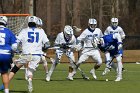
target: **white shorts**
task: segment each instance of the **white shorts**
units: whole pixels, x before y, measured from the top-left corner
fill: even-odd
[[[36,55],[32,55],[32,60],[29,62],[28,67],[29,68],[34,70],[34,72],[39,65],[40,59],[41,61],[41,56]]]
[[[32,55],[27,55],[21,54],[23,55],[19,55],[19,58],[13,61],[16,63],[19,64],[25,64],[31,61],[32,57]]]
[[[98,65],[101,65],[102,64],[102,60],[99,50],[90,50],[90,51],[82,53],[78,61],[78,63],[81,63],[87,60],[90,56],[96,61]]]

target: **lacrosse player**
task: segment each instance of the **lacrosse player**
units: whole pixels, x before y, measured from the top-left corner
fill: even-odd
[[[49,47],[50,46],[49,41],[46,34],[45,33],[43,29],[41,29],[37,28],[37,24],[38,18],[35,16],[29,16],[28,19],[28,27],[21,30],[21,31],[17,37],[19,43],[22,43],[22,53],[21,60],[19,60],[15,66],[11,69],[9,76],[9,80],[13,80],[12,79],[16,73],[23,65],[28,63],[28,71],[27,69],[28,77],[28,88],[29,92],[32,92],[33,91],[32,80],[33,76],[33,72],[37,70],[36,69],[38,66],[41,58],[42,52],[43,54],[42,50],[43,44],[47,47]]]
[[[45,55],[46,57],[46,53],[42,53],[44,54],[41,56],[41,62],[43,62],[43,63],[44,68],[47,76],[48,73],[48,66],[47,61]],[[39,29],[42,29],[43,24],[42,20],[38,17],[37,25]],[[43,46],[44,46],[44,45],[43,44]]]
[[[126,39],[125,38],[125,34],[123,30],[119,25],[118,27],[118,18],[112,18],[111,21],[111,25],[107,27],[106,31],[105,29],[104,35],[106,35],[116,33],[120,34],[122,40]],[[106,75],[109,71],[110,73],[110,70],[107,70],[105,69],[102,74],[102,75]],[[113,61],[111,67],[115,69],[116,71],[116,66]],[[122,52],[122,57],[123,55],[123,50],[121,50]],[[106,55],[104,56],[109,56],[107,55]],[[125,68],[121,69],[124,70],[124,69]],[[107,61],[106,62],[107,64]]]
[[[99,48],[101,51],[105,53],[106,56],[107,54],[106,59],[107,63],[106,64],[106,68],[104,69],[110,69],[111,63],[112,65],[112,61],[115,57],[117,61],[117,77],[115,81],[119,81],[122,80],[122,50],[121,52],[122,46],[122,40],[120,34],[116,33],[113,34],[105,35],[101,38],[99,38],[95,37],[93,43],[94,46]]]
[[[10,29],[6,28],[7,22],[8,20],[6,16],[0,16],[0,71],[2,78],[3,85],[4,91],[4,93],[9,93],[9,74],[8,72],[11,67],[12,59],[12,51],[15,51],[17,48],[17,44],[15,35],[14,35]]]
[[[63,54],[65,54],[68,58],[70,62],[70,65],[73,69],[75,65],[72,63],[75,62],[74,54],[73,51],[73,47],[74,47],[76,43],[76,39],[74,35],[73,34],[73,30],[71,26],[67,25],[64,27],[64,31],[58,34],[56,39],[55,42],[55,46],[56,46],[60,47],[56,49],[56,56],[55,61],[52,65],[50,69],[48,75],[47,73],[46,81],[50,81],[51,76],[58,63],[60,63],[60,60]],[[73,79],[71,76],[72,73],[70,71],[69,74],[67,78],[70,80],[74,80]]]
[[[102,32],[99,28],[95,28],[97,27],[97,23],[96,19],[90,18],[88,22],[88,25],[89,27],[83,31],[81,35],[77,38],[78,42],[78,43],[75,48],[77,49],[75,50],[79,50],[78,51],[82,49],[81,55],[77,63],[76,62],[77,66],[80,66],[81,63],[85,62],[85,60],[86,60],[91,56],[97,63],[95,64],[93,70],[92,68],[90,72],[95,80],[96,78],[97,80],[97,77],[95,73],[95,69],[96,70],[101,66],[102,62],[101,56],[99,50],[93,47],[92,43],[93,39],[96,35],[96,37],[101,37],[103,36]],[[83,41],[83,45],[82,47],[82,43]],[[75,73],[77,72],[72,72]]]

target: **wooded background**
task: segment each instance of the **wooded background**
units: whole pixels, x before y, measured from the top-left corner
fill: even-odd
[[[44,25],[43,27],[51,41],[55,41],[54,40],[59,32],[63,31],[63,27],[68,24],[69,25],[75,25],[83,29],[83,30],[87,27],[89,18],[93,18],[97,19],[98,23],[98,27],[104,32],[107,26],[110,25],[110,19],[113,17],[118,17],[119,19],[119,24],[124,30],[126,34],[126,38],[124,42],[124,48],[127,49],[140,49],[140,30],[139,32],[140,26],[140,0],[33,0],[33,7],[34,15],[38,16],[39,17],[43,20]],[[0,12],[1,14],[6,13],[29,13],[29,8],[31,5],[30,0],[0,0]],[[77,36],[81,33],[75,33]]]

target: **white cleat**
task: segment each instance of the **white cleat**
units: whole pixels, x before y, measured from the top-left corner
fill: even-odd
[[[73,81],[73,77],[72,76],[68,76],[67,79],[71,81]]]
[[[117,82],[122,80],[122,78],[121,77],[117,77],[115,81]]]
[[[50,81],[50,77],[47,76],[46,79],[47,83],[48,82]]]
[[[50,80],[50,76],[47,75],[46,80],[48,83]]]
[[[69,73],[68,77],[67,78],[68,80],[73,81],[73,77],[74,73]]]
[[[32,93],[33,90],[32,81],[31,79],[28,79],[28,87],[29,93]]]
[[[90,72],[91,75],[92,73],[93,78],[96,79],[97,79],[97,76],[95,74],[95,69],[92,69]]]
[[[109,73],[110,71],[110,69],[109,68],[105,68],[105,69],[102,74],[103,76]]]

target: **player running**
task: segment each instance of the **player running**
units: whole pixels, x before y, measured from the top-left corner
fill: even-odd
[[[78,50],[81,50],[82,49],[81,55],[77,63],[76,62],[77,66],[81,66],[79,65],[84,62],[91,56],[97,63],[95,64],[93,70],[92,68],[90,72],[95,80],[96,78],[97,80],[97,77],[95,73],[95,69],[96,70],[101,66],[102,62],[101,56],[99,50],[93,47],[92,43],[93,39],[96,35],[96,37],[101,37],[103,36],[102,32],[99,28],[95,28],[97,27],[97,23],[96,19],[90,18],[88,22],[88,25],[89,27],[83,31],[81,35],[77,38],[78,42],[78,43],[75,48]],[[83,41],[83,46],[82,44]]]
[[[32,92],[33,90],[32,80],[33,78],[33,72],[37,70],[36,69],[38,66],[41,58],[42,52],[43,54],[42,49],[43,45],[44,43],[45,47],[49,47],[50,45],[49,46],[49,41],[46,34],[45,33],[43,29],[41,29],[37,28],[37,24],[38,18],[35,16],[29,16],[28,19],[28,27],[23,29],[22,30],[17,37],[18,38],[18,42],[21,43],[22,43],[22,57],[20,61],[18,62],[17,63],[11,70],[9,76],[9,80],[13,80],[12,79],[16,73],[23,65],[28,63],[28,71],[27,69],[28,77],[28,88],[29,92]]]
[[[117,61],[117,77],[115,81],[121,81],[122,79],[122,55],[121,51],[122,47],[122,40],[120,34],[116,33],[114,34],[112,34],[106,35],[101,38],[99,38],[95,37],[93,42],[93,46],[98,47],[101,51],[105,53],[106,56],[107,54],[106,59],[107,63],[106,64],[106,68],[104,69],[110,69],[111,63],[112,65],[112,61],[115,57]]]
[[[44,69],[46,73],[46,77],[48,73],[48,65],[45,55],[46,57],[46,53],[43,52],[43,55],[41,57],[41,62],[43,62]],[[39,29],[42,29],[43,24],[42,20],[38,17],[38,20],[37,25]],[[43,46],[44,48],[44,45]]]
[[[65,54],[68,58],[70,62],[70,65],[73,69],[75,65],[72,63],[75,62],[74,53],[73,54],[73,49],[76,44],[76,39],[74,35],[73,34],[73,30],[71,26],[67,25],[64,27],[64,31],[58,34],[57,37],[55,41],[55,46],[56,46],[60,47],[56,49],[56,56],[55,61],[52,65],[50,69],[48,75],[47,73],[46,81],[50,81],[51,76],[58,63],[60,63],[60,60],[63,54]],[[70,80],[73,80],[73,76],[72,78],[71,75],[73,73],[69,72],[69,74],[67,78]]]
[[[4,93],[9,93],[9,74],[8,72],[11,67],[12,59],[12,55],[13,57],[12,52],[15,51],[17,48],[17,44],[15,35],[14,35],[10,29],[6,28],[7,23],[7,19],[8,20],[6,16],[0,16],[0,72],[2,77],[2,81],[4,86],[3,85],[4,91]]]

